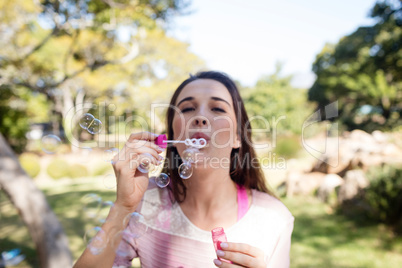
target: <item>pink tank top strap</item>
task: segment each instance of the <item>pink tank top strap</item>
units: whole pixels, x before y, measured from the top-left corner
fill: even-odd
[[[237,195],[238,211],[238,215],[237,219],[238,221],[245,215],[248,210],[248,197],[246,189],[242,186],[236,184],[237,188]]]

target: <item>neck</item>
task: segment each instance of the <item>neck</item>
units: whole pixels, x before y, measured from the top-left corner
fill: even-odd
[[[199,222],[201,227],[203,224],[201,219],[208,219],[209,222],[220,221],[220,216],[225,216],[230,223],[236,222],[237,213],[237,189],[235,183],[231,180],[228,169],[195,169],[191,178],[186,181],[187,191],[186,198],[181,205],[186,215],[194,222]],[[205,230],[211,227],[205,226]],[[228,223],[223,225],[230,225]]]

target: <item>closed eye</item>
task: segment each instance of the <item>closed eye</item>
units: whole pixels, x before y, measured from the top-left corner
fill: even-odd
[[[182,113],[186,113],[185,112],[196,110],[193,108],[185,108],[181,110]]]
[[[220,108],[216,107],[212,109],[212,111],[223,112],[224,112],[226,111]]]

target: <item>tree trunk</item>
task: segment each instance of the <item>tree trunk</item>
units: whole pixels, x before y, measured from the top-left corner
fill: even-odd
[[[32,180],[22,169],[15,155],[0,132],[0,189],[4,190],[9,199],[17,209],[27,227],[36,247],[41,265],[41,267],[48,268],[57,268],[72,267],[72,257],[68,245],[67,238],[59,221],[48,204],[44,195],[35,185]]]

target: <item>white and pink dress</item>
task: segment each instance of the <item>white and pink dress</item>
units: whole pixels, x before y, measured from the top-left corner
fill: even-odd
[[[167,189],[161,189],[150,183],[150,187],[146,192],[137,211],[144,216],[148,231],[139,238],[134,239],[127,237],[120,243],[118,251],[125,254],[118,254],[114,262],[114,267],[131,267],[131,260],[139,257],[143,268],[167,267],[183,267],[187,268],[194,267],[216,267],[212,261],[217,258],[212,239],[211,232],[203,230],[194,225],[185,215],[177,202],[171,203]],[[258,248],[264,251],[267,267],[278,268],[284,268],[289,267],[290,259],[289,255],[294,218],[287,208],[277,199],[267,194],[252,189],[252,200],[249,208],[247,194],[244,188],[238,187],[238,221],[232,226],[225,229],[228,242],[245,243]]]

